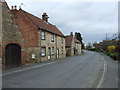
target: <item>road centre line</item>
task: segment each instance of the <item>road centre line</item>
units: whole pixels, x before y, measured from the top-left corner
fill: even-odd
[[[103,74],[99,83],[96,90],[99,88],[100,88],[101,85],[104,79],[105,75],[105,74],[107,71],[107,65],[104,59],[104,69]]]

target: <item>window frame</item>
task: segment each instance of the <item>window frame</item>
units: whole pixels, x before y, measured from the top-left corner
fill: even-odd
[[[46,47],[41,47],[41,56],[44,57],[46,56],[46,51]],[[45,51],[44,52],[44,56],[42,50],[43,48]]]
[[[53,56],[55,52],[54,53],[55,50],[53,46],[52,49],[52,56]]]
[[[43,31],[41,32],[41,38],[42,40],[45,40],[45,31]],[[43,33],[44,33],[44,36],[43,36]],[[43,37],[44,37],[44,38]]]
[[[54,42],[55,36],[55,34],[52,34],[52,40],[50,41]]]

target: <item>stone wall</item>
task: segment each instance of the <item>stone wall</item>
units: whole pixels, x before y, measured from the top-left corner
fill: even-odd
[[[46,56],[42,57],[41,55],[41,61],[43,62],[44,61],[48,61],[48,49],[50,46],[51,50],[51,54],[52,52],[52,47],[54,47],[54,55],[51,55],[51,60],[53,60],[57,59],[57,49],[59,49],[59,58],[63,58],[66,57],[65,43],[65,38],[61,37],[62,36],[55,35],[54,40],[54,42],[52,42],[52,33],[46,32],[45,33],[45,40],[41,40],[40,44],[41,42],[41,47],[46,47]],[[63,53],[61,53],[61,49],[63,46]],[[63,38],[63,44],[61,39],[61,38]],[[39,36],[41,36],[40,34]],[[41,53],[40,52],[40,54],[41,54]]]
[[[0,2],[0,46],[2,43],[2,2]]]
[[[76,43],[75,46],[77,51],[77,55],[80,55],[82,53],[81,44],[80,43]]]
[[[4,2],[2,4],[2,59],[3,61],[1,62],[5,63],[5,49],[8,44],[12,43],[16,43],[20,45],[23,50],[22,53],[22,57],[24,57],[23,54],[24,56],[24,45],[23,41],[24,41],[23,37],[20,31],[19,30],[18,26],[16,25],[11,14],[7,4],[8,3]],[[22,58],[22,64],[24,64],[24,59]],[[4,68],[4,65],[3,66]]]
[[[26,64],[31,64],[35,63],[40,62],[40,47],[31,47],[29,48],[28,48],[24,51],[26,51]]]
[[[0,2],[0,71],[2,68],[2,2]]]
[[[71,56],[73,56],[75,51],[74,50],[75,47],[74,38],[72,38],[71,47]]]
[[[65,38],[61,37],[59,36],[55,37],[57,38],[57,49],[59,49],[59,58],[65,58],[66,57],[66,53],[65,42]],[[62,51],[62,46],[63,48],[63,54]],[[62,38],[63,38],[63,44],[62,42]]]

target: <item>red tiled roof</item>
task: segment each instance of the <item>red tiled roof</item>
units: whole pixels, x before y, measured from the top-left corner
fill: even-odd
[[[42,28],[42,29],[55,34],[65,37],[64,36],[63,34],[56,26],[49,23],[47,23],[41,19],[27,12],[20,9],[19,11],[25,12],[23,13],[35,24],[38,28]]]
[[[79,39],[74,38],[75,42],[75,43],[79,43],[81,42],[77,40]]]
[[[66,46],[71,46],[71,41],[72,43],[73,36],[69,35],[70,36],[65,36]]]
[[[68,35],[70,36],[65,36],[66,46],[71,46],[72,41],[73,37],[74,36]],[[74,38],[74,42],[77,43],[81,44],[80,43],[80,41],[79,41],[75,38]]]

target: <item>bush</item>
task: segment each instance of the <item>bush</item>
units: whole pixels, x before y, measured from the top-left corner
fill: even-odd
[[[106,52],[103,54],[107,54],[105,55],[109,56],[115,60],[117,59],[116,54],[115,52]]]

